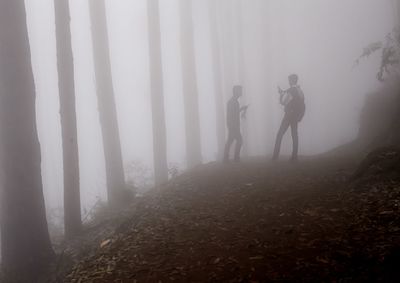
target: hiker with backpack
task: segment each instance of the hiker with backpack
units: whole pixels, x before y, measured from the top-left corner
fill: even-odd
[[[305,107],[304,94],[300,87],[297,83],[298,83],[298,76],[295,74],[288,76],[290,88],[284,91],[278,86],[278,91],[280,95],[280,102],[284,107],[285,114],[281,123],[280,129],[277,134],[273,157],[274,161],[278,160],[279,156],[282,139],[289,127],[291,128],[291,132],[293,143],[293,149],[292,154],[291,161],[296,162],[298,158],[298,124],[302,119],[305,113]]]

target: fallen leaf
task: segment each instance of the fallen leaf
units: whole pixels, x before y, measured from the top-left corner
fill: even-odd
[[[111,243],[111,239],[109,239],[104,241],[100,244],[100,248],[103,248]]]
[[[216,258],[213,262],[214,264],[218,264],[219,263],[221,259],[220,258]]]

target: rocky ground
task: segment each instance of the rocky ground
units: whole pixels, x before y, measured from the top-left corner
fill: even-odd
[[[400,282],[400,181],[400,166],[389,169],[379,170],[379,162],[397,158],[386,151],[370,162],[366,161],[357,171],[357,162],[344,158],[320,158],[301,160],[297,165],[283,161],[277,163],[255,160],[224,165],[216,163],[201,166],[134,201],[130,208],[89,227],[84,235],[63,247],[62,255],[56,264],[52,282],[367,282]]]

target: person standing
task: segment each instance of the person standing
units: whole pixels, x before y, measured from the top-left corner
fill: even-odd
[[[227,106],[227,121],[228,137],[227,142],[225,146],[224,157],[224,162],[229,162],[229,155],[230,149],[234,141],[236,142],[235,146],[234,161],[239,163],[240,159],[240,153],[243,142],[243,139],[241,133],[241,113],[243,118],[245,118],[248,106],[240,107],[239,98],[242,96],[243,90],[242,86],[238,85],[233,87],[233,94],[232,98],[228,101]]]
[[[303,92],[298,84],[298,75],[293,74],[288,77],[290,88],[284,91],[279,86],[278,89],[280,96],[280,102],[284,107],[285,114],[281,123],[281,125],[277,134],[273,157],[274,161],[278,160],[279,156],[282,139],[289,127],[291,128],[291,132],[293,143],[293,147],[291,161],[296,162],[298,159],[298,149],[299,145],[298,130],[298,124],[302,119],[305,113],[305,101]]]

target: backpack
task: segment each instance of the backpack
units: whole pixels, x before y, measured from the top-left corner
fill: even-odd
[[[300,122],[303,118],[305,114],[305,108],[306,110],[304,94],[300,87],[298,86],[293,87],[296,89],[296,94],[293,94],[292,92],[291,111],[295,117],[292,117],[298,121],[296,122]]]
[[[306,108],[305,103],[305,99],[304,94],[300,87],[297,87],[297,89],[299,94],[300,102],[299,100],[298,111],[298,122],[300,122],[303,118],[304,117]]]

